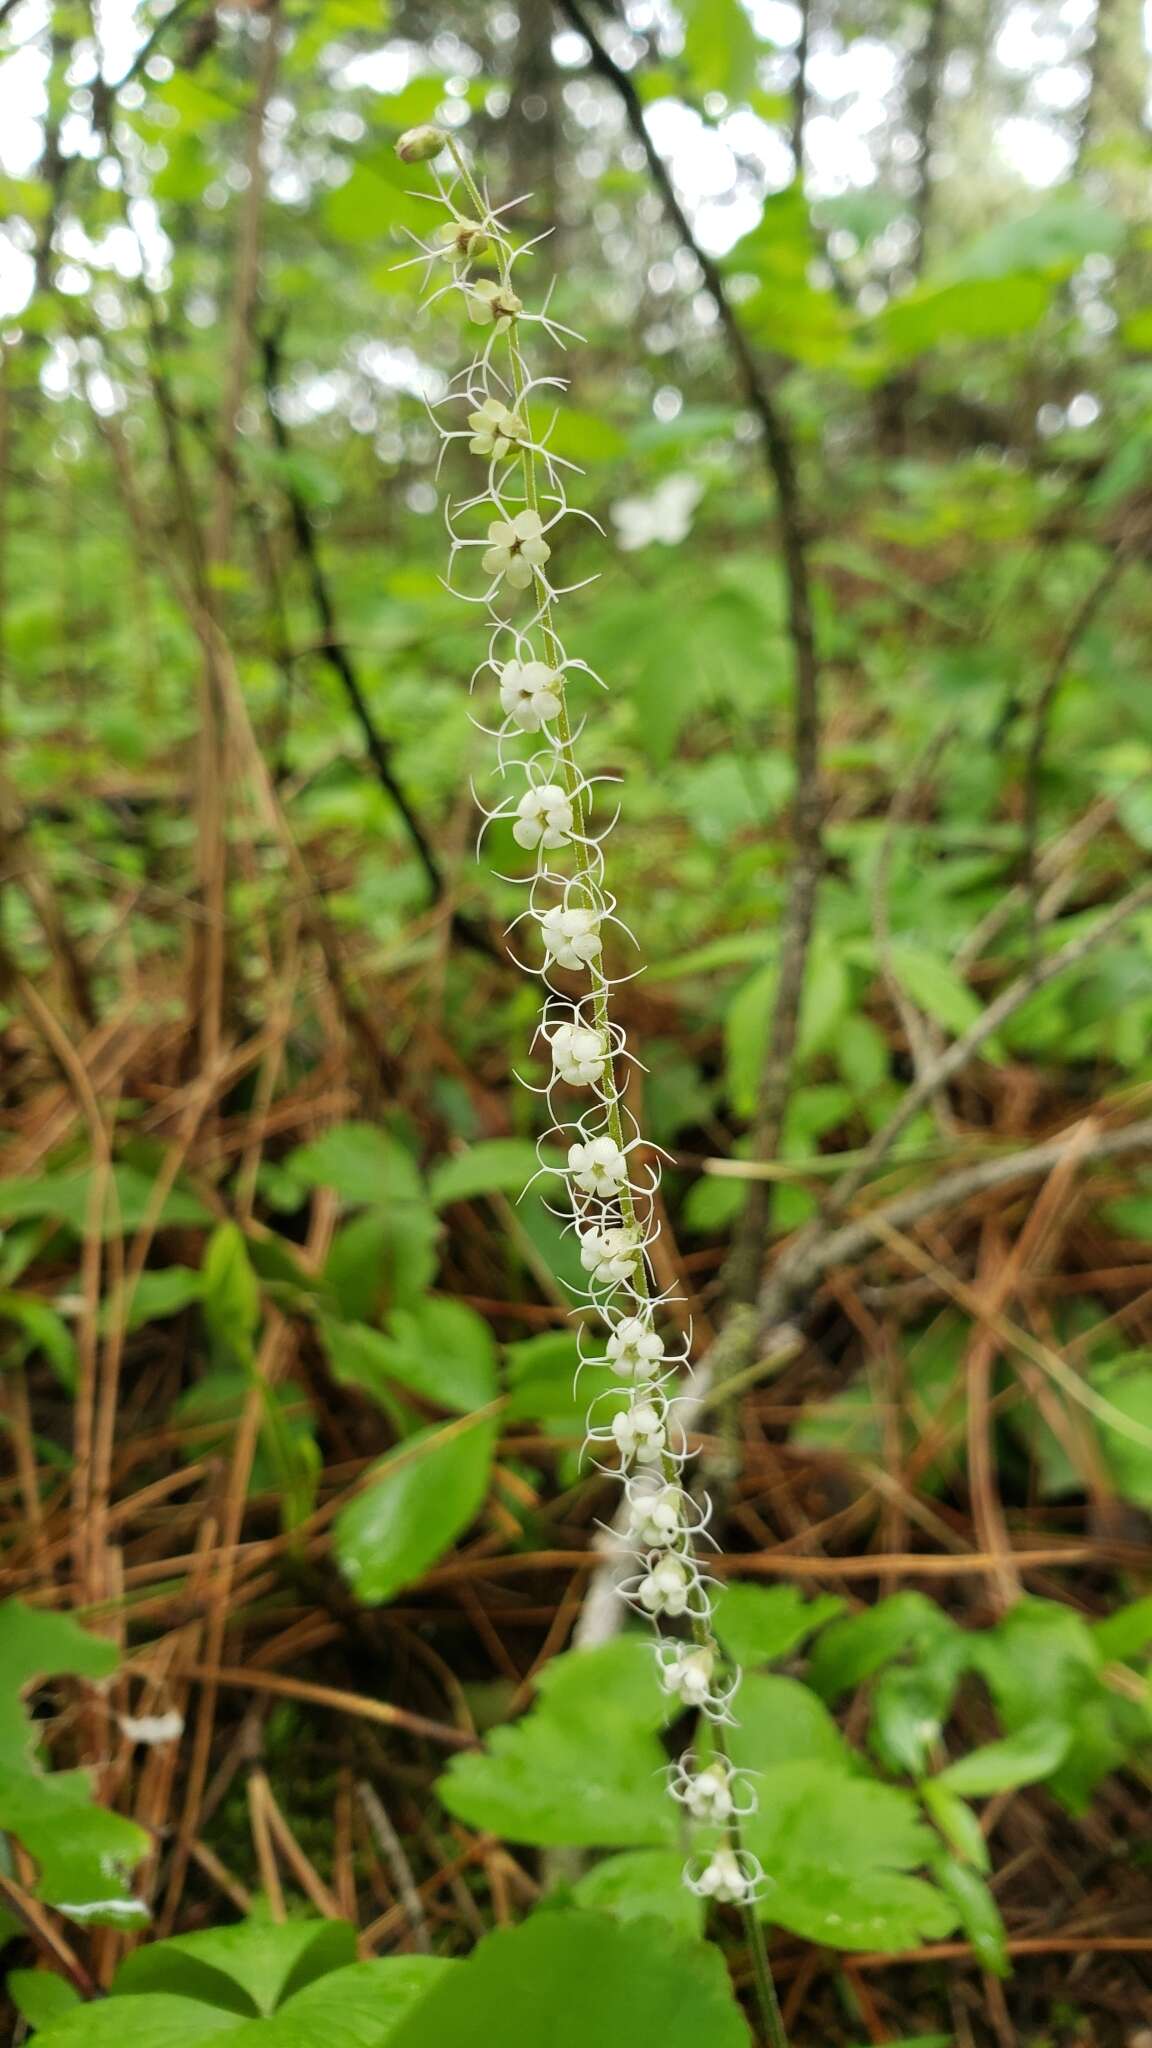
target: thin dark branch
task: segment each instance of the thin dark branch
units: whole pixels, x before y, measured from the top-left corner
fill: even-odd
[[[804,138],[808,101],[808,62],[810,38],[812,0],[801,0],[800,12],[801,18],[800,34],[795,54],[797,67],[791,90],[791,110],[790,139],[795,165],[795,177],[802,182],[804,173]]]
[[[654,183],[682,243],[695,258],[727,344],[742,397],[757,421],[767,470],[776,499],[794,672],[792,748],[796,782],[793,810],[794,865],[781,930],[778,977],[753,1131],[753,1157],[770,1159],[777,1150],[791,1093],[798,1022],[818,888],[824,865],[823,800],[820,782],[820,673],[814,632],[806,540],[792,440],[751,344],[733,308],[718,264],[698,243],[665,164],[649,134],[635,83],[609,53],[588,17],[583,0],[555,0],[561,16],[589,45],[591,70],[610,85],[619,98],[631,132],[643,150]],[[732,1297],[746,1302],[754,1297],[765,1243],[771,1224],[771,1187],[767,1182],[752,1189],[741,1223],[728,1276]]]
[[[335,602],[322,559],[318,537],[306,503],[285,467],[280,479],[297,550],[320,627],[317,651],[336,675],[361,732],[366,753],[380,783],[400,817],[427,878],[434,901],[446,901],[449,887],[424,827],[395,771],[390,744],[379,731],[348,647],[339,629]],[[261,336],[265,404],[274,445],[281,456],[289,457],[293,448],[290,433],[275,395],[284,378],[280,334],[268,331]],[[457,936],[472,948],[496,959],[500,956],[488,936],[469,919],[456,912],[452,923]]]

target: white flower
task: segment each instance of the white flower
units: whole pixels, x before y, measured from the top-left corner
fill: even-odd
[[[563,1022],[552,1033],[550,1041],[555,1074],[571,1086],[585,1086],[599,1080],[603,1075],[608,1053],[607,1033],[593,1027]]]
[[[517,412],[509,409],[498,397],[489,397],[467,418],[473,437],[469,444],[470,452],[478,455],[502,458],[508,451],[511,445],[524,439],[528,430]]]
[[[625,1226],[613,1226],[606,1228],[594,1228],[580,1233],[580,1255],[582,1267],[590,1274],[594,1286],[614,1287],[634,1277],[640,1251],[638,1233]]]
[[[573,806],[564,788],[556,784],[546,784],[528,789],[518,802],[516,821],[513,825],[513,836],[518,844],[530,851],[542,846],[546,849],[555,849],[567,843],[572,833],[574,822]]]
[[[436,239],[446,253],[454,255],[465,262],[483,255],[489,247],[489,235],[485,228],[478,223],[462,217],[458,217],[442,224],[438,230]],[[484,289],[480,282],[469,286],[470,294]],[[496,286],[488,286],[489,290],[496,291]]]
[[[575,971],[586,967],[602,953],[599,933],[600,913],[593,909],[555,905],[540,918],[547,964],[554,960],[560,966]]]
[[[547,721],[557,716],[561,707],[562,676],[540,660],[509,660],[503,667],[500,677],[500,699],[503,710],[524,731],[537,731]]]
[[[683,1615],[688,1608],[693,1586],[693,1576],[681,1561],[673,1556],[665,1556],[641,1581],[637,1589],[636,1597],[645,1610],[653,1616],[666,1615],[675,1618]]]
[[[693,512],[703,492],[703,484],[686,475],[676,474],[666,478],[646,497],[635,496],[622,499],[611,507],[611,516],[617,528],[619,545],[624,550],[636,550],[656,542],[674,546],[685,539],[690,530]]]
[[[744,1904],[754,1897],[757,1877],[751,1873],[752,1858],[742,1858],[730,1848],[722,1847],[717,1849],[698,1877],[689,1880],[690,1888],[700,1895],[721,1903]]]
[[[665,1690],[679,1698],[687,1706],[703,1707],[710,1699],[716,1653],[708,1646],[693,1647],[674,1645],[671,1656],[660,1654],[660,1676]],[[660,1646],[665,1653],[667,1646]]]
[[[179,1739],[184,1730],[184,1719],[178,1710],[173,1709],[161,1715],[135,1717],[127,1714],[117,1715],[119,1727],[129,1742],[146,1746],[159,1746],[169,1744]]]
[[[470,316],[478,322],[493,322],[498,333],[504,333],[523,309],[522,301],[509,287],[489,280],[479,279],[469,283],[467,291],[467,303]]]
[[[730,1819],[734,1811],[735,1803],[728,1774],[722,1763],[714,1763],[685,1778],[678,1795],[693,1817],[703,1824],[723,1824]]]
[[[576,1186],[589,1195],[610,1199],[627,1183],[628,1167],[625,1154],[610,1136],[602,1135],[585,1142],[571,1144],[568,1153],[568,1170]]]
[[[647,1322],[638,1317],[626,1317],[609,1334],[606,1347],[608,1357],[620,1373],[627,1376],[648,1375],[663,1358],[663,1344]]]
[[[643,1475],[629,1484],[629,1538],[644,1549],[671,1548],[679,1542],[683,1534],[681,1514],[681,1496],[679,1488],[662,1484],[650,1475]]]
[[[539,513],[526,507],[509,520],[498,519],[490,523],[488,530],[489,545],[482,557],[482,566],[488,574],[496,577],[505,576],[512,587],[523,590],[530,585],[535,571],[543,568],[552,551],[543,536],[543,525]]]
[[[612,1433],[624,1461],[650,1464],[658,1462],[666,1448],[666,1436],[663,1421],[658,1410],[651,1402],[639,1400],[613,1418]]]

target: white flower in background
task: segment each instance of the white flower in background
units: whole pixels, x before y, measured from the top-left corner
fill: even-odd
[[[605,1228],[594,1228],[580,1232],[580,1258],[583,1269],[588,1272],[594,1285],[612,1288],[635,1278],[640,1255],[639,1233],[625,1226],[612,1226]]]
[[[608,1358],[621,1374],[629,1377],[650,1375],[663,1359],[663,1343],[649,1324],[638,1317],[627,1317],[615,1326],[607,1339],[606,1348]]]
[[[531,852],[541,846],[550,851],[568,843],[574,827],[573,805],[565,789],[557,784],[546,784],[528,789],[518,802],[516,820],[513,825],[513,837],[520,846]]]
[[[688,1611],[695,1582],[694,1574],[675,1556],[666,1556],[659,1561],[647,1575],[642,1578],[636,1590],[636,1598],[645,1611],[654,1616],[665,1615],[676,1619]]]
[[[561,1023],[551,1034],[550,1043],[555,1074],[560,1079],[572,1086],[587,1086],[603,1078],[608,1054],[607,1034],[597,1028],[571,1023]]]
[[[536,570],[542,569],[552,551],[543,536],[543,524],[538,512],[524,508],[511,519],[498,519],[490,523],[488,529],[489,544],[482,557],[482,566],[489,575],[505,578],[512,587],[523,590],[531,584]]]
[[[668,1445],[662,1414],[652,1402],[639,1398],[612,1420],[612,1432],[623,1462],[658,1463]]]
[[[698,1876],[689,1879],[690,1887],[700,1896],[712,1899],[719,1903],[746,1904],[754,1898],[760,1871],[752,1858],[723,1845],[715,1851]]]
[[[473,437],[469,443],[470,452],[478,455],[502,458],[514,444],[521,442],[526,436],[527,428],[519,415],[496,397],[488,397],[467,419]]]
[[[642,1474],[629,1482],[628,1494],[630,1514],[629,1538],[643,1549],[671,1548],[680,1542],[684,1534],[680,1489],[662,1482],[651,1475]]]
[[[577,972],[599,958],[602,949],[600,935],[601,914],[592,908],[554,905],[539,919],[546,953],[546,964],[554,960],[560,966]]]
[[[534,659],[524,662],[514,659],[505,663],[500,675],[500,699],[503,710],[522,730],[533,732],[558,715],[561,705],[562,676],[545,663]]]
[[[687,474],[676,474],[666,478],[647,496],[631,496],[617,501],[611,508],[611,516],[616,527],[619,546],[626,551],[634,551],[656,543],[673,546],[683,541],[691,530],[692,516],[703,493],[703,484]]]
[[[568,1154],[568,1170],[576,1186],[586,1193],[604,1199],[613,1199],[628,1182],[628,1166],[625,1154],[610,1136],[602,1135],[588,1141],[571,1144]]]
[[[122,1733],[130,1742],[148,1747],[168,1745],[178,1740],[184,1731],[184,1719],[178,1710],[173,1709],[163,1714],[139,1717],[123,1714],[117,1716],[118,1724]]]
[[[468,310],[472,318],[479,322],[492,322],[498,334],[506,331],[523,310],[522,300],[506,285],[482,279],[469,282],[467,289]]]

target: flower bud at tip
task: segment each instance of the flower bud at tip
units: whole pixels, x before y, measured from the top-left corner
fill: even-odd
[[[428,124],[415,127],[404,132],[395,142],[395,152],[403,163],[416,163],[430,161],[439,155],[446,146],[447,138],[445,132],[436,126]]]

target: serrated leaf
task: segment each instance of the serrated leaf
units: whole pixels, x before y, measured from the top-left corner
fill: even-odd
[[[770,1588],[739,1582],[729,1582],[717,1595],[713,1610],[713,1629],[729,1656],[746,1669],[783,1660],[843,1611],[845,1602],[837,1596],[820,1595],[810,1600],[795,1586],[783,1585]]]
[[[684,1882],[684,1858],[679,1851],[654,1849],[627,1851],[601,1860],[582,1876],[573,1888],[574,1902],[583,1909],[607,1913],[624,1920],[653,1916],[666,1921],[688,1937],[701,1931],[704,1917],[704,1903]]]
[[[364,1490],[343,1508],[333,1524],[333,1545],[340,1568],[358,1598],[368,1605],[382,1604],[425,1572],[476,1518],[488,1491],[496,1424],[483,1417],[462,1428],[458,1423],[418,1431],[371,1469]]]
[[[493,1730],[484,1753],[456,1756],[436,1786],[442,1802],[458,1819],[514,1840],[542,1846],[639,1847],[664,1845],[676,1839],[676,1819],[661,1773],[666,1759],[655,1733],[667,1716],[667,1705],[648,1646],[627,1638],[597,1649],[555,1658],[540,1675],[538,1703],[514,1725]]]
[[[927,1864],[937,1847],[910,1793],[850,1774],[836,1763],[815,1761],[777,1766],[764,1771],[757,1782],[758,1812],[744,1823],[744,1840],[772,1878],[758,1909],[761,1918],[830,1948],[896,1950],[948,1935],[956,1923],[956,1909],[927,1881],[910,1873]]]
[[[390,2048],[430,2048],[433,2043],[462,2048],[542,2048],[658,2048],[748,2048],[748,2029],[733,1995],[723,1957],[713,1946],[678,1941],[666,1927],[652,1921],[621,1922],[596,1913],[540,1913],[520,1926],[487,1937],[468,1960],[441,1981],[395,2034]]]
[[[290,1175],[307,1185],[332,1187],[347,1207],[384,1207],[400,1203],[423,1204],[425,1198],[421,1174],[407,1149],[386,1131],[366,1123],[351,1122],[333,1127],[319,1137],[296,1149],[285,1163]]]
[[[809,1671],[809,1683],[827,1700],[834,1701],[890,1662],[907,1654],[922,1657],[958,1635],[956,1627],[937,1605],[918,1591],[910,1590],[894,1595],[857,1614],[831,1624],[816,1643]]]

